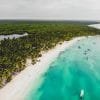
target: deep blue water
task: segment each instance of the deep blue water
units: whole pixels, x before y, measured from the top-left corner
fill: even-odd
[[[95,37],[90,37],[83,40],[79,41],[71,47],[60,54],[57,59],[53,62],[52,62],[48,71],[42,76],[43,80],[43,82],[39,85],[38,86],[36,90],[32,89],[30,91],[27,95],[25,99],[26,100],[80,100],[79,96],[80,94],[81,89],[83,89],[85,94],[83,100],[100,100],[100,37],[98,36],[93,36]]]

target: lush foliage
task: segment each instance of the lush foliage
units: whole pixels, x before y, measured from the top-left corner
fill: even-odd
[[[22,38],[12,39],[5,39],[1,41],[0,42],[0,87],[4,86],[5,84],[11,80],[12,76],[24,69],[25,67],[26,58],[31,57],[33,61],[33,64],[36,63],[36,59],[41,56],[41,51],[44,51],[49,49],[55,46],[57,43],[72,39],[74,37],[80,36],[84,36],[100,34],[100,31],[94,28],[90,28],[90,27],[84,25],[70,24],[58,24],[47,23],[49,24],[43,23],[45,24],[41,23],[37,24],[36,23],[34,24],[0,24],[0,34],[6,35],[7,34],[22,34],[25,32],[29,33],[28,34],[28,36],[20,37]]]

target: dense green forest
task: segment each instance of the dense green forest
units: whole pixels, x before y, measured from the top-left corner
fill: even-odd
[[[26,67],[25,64],[27,58],[32,58],[33,64],[35,64],[37,59],[37,58],[41,56],[41,51],[45,51],[50,49],[54,47],[57,43],[72,39],[74,37],[82,36],[95,35],[100,34],[100,30],[86,26],[87,25],[73,24],[69,24],[63,23],[65,24],[59,23],[41,23],[23,24],[12,24],[8,23],[10,24],[0,24],[0,35],[18,34],[22,34],[26,32],[28,33],[28,36],[20,37],[22,38],[5,39],[0,41],[0,87],[2,87],[8,82],[12,79],[12,76],[24,69]]]

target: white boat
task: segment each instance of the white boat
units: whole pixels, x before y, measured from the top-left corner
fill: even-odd
[[[84,96],[84,91],[85,90],[81,89],[80,94],[80,100],[83,100]]]

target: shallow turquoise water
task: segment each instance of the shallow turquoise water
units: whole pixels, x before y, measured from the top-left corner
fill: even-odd
[[[92,37],[79,41],[71,47],[60,54],[56,60],[51,64],[49,70],[41,77],[43,78],[43,82],[39,85],[38,86],[36,90],[32,89],[31,90],[28,94],[25,99],[28,100],[80,100],[79,96],[80,94],[81,89],[84,89],[85,94],[84,96],[84,100],[100,100],[100,37],[94,36],[96,37]]]

